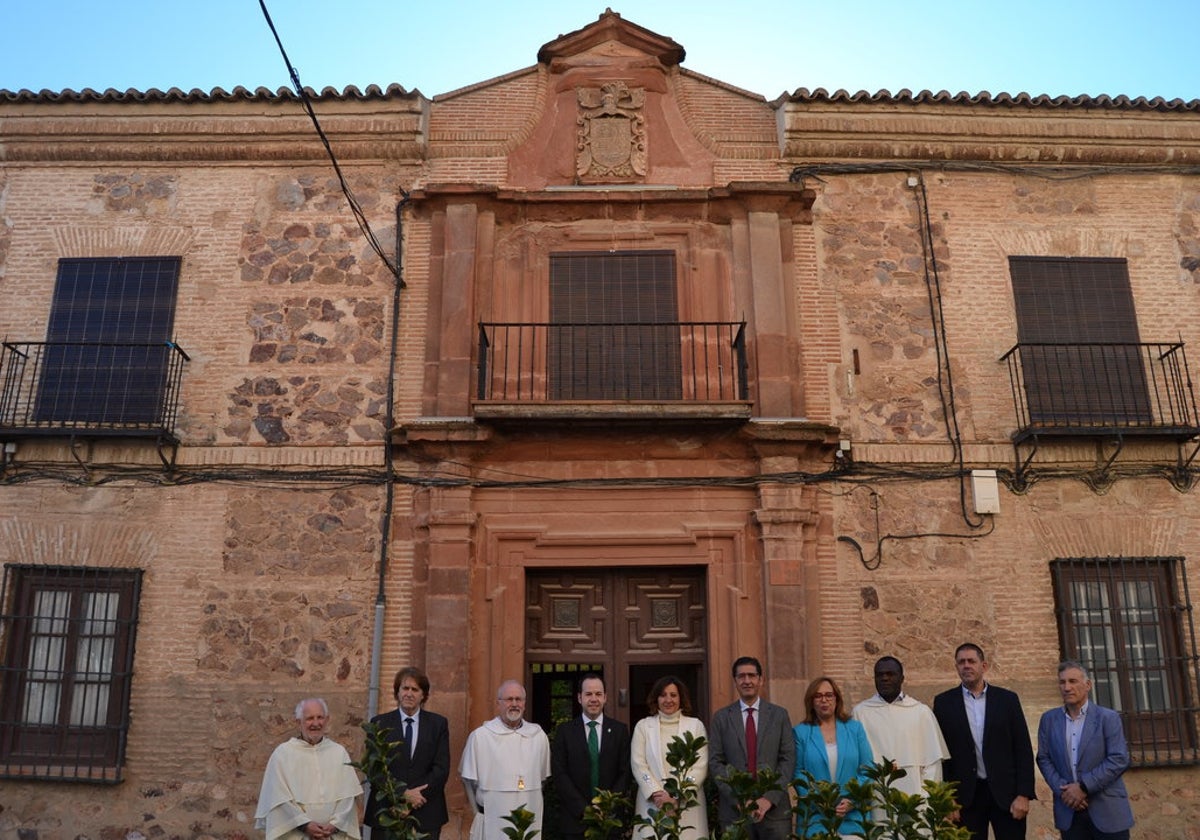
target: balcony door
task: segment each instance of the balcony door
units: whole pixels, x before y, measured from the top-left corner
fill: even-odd
[[[632,725],[647,714],[646,698],[654,682],[662,676],[675,675],[689,688],[695,714],[705,720],[709,714],[707,691],[707,622],[705,570],[697,567],[635,568],[621,569],[529,570],[526,576],[526,627],[525,652],[530,691],[529,716],[548,730],[580,711],[576,703],[576,684],[583,673],[596,672],[604,677],[608,695],[607,714]]]
[[[1039,426],[1122,427],[1152,421],[1145,371],[1138,344],[1140,340],[1126,261],[1116,258],[1009,257],[1021,355],[1021,364],[1030,422]]]
[[[142,424],[158,422],[166,380],[180,261],[178,257],[60,259],[43,358],[36,414],[38,421],[107,424]]]
[[[651,250],[647,251],[558,253],[550,255],[549,334],[547,341],[549,392],[552,400],[635,400],[668,401],[682,399],[680,335],[674,251]]]

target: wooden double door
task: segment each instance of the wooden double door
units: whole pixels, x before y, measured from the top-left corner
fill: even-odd
[[[687,686],[696,716],[708,719],[707,673],[708,631],[705,576],[703,567],[637,567],[559,570],[526,570],[525,643],[527,681],[530,691],[527,716],[549,730],[578,712],[576,681],[587,672],[598,672],[605,680],[608,698],[606,714],[632,725],[647,714],[647,698],[653,684],[662,676],[675,675]]]

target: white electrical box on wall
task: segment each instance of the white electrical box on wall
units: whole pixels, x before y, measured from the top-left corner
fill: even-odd
[[[971,477],[972,489],[976,514],[998,514],[1000,510],[999,488],[996,470],[972,470]]]

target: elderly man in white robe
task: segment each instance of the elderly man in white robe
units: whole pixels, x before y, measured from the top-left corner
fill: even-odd
[[[357,798],[363,790],[346,749],[324,735],[330,717],[327,705],[321,698],[301,700],[294,711],[301,733],[277,747],[271,755],[264,774],[256,815],[256,828],[264,829],[266,840],[324,840],[337,837],[360,838]]]
[[[904,677],[902,664],[895,657],[884,656],[875,663],[874,678],[877,693],[853,707],[853,717],[863,725],[876,760],[890,759],[896,767],[906,770],[906,776],[895,782],[895,788],[906,793],[924,796],[923,781],[942,781],[942,762],[950,757],[940,727],[930,707],[901,692]]]
[[[551,773],[549,741],[541,726],[523,719],[527,692],[520,683],[509,679],[500,685],[497,695],[497,716],[471,732],[464,748],[459,770],[474,816],[469,840],[505,840],[504,830],[512,825],[505,819],[515,810],[522,807],[534,814],[535,820],[532,828],[540,834],[543,814],[542,783]]]

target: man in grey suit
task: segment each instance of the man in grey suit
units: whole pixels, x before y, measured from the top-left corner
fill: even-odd
[[[762,700],[763,670],[757,658],[742,656],[734,662],[731,673],[740,699],[714,713],[709,730],[709,776],[716,781],[719,794],[718,818],[723,831],[738,819],[738,807],[726,778],[734,770],[755,772],[769,767],[779,775],[779,786],[757,800],[750,824],[751,840],[784,840],[791,832],[791,817],[788,786],[793,776],[795,759],[795,743],[787,709]]]
[[[1036,761],[1054,795],[1054,818],[1063,840],[1128,840],[1134,819],[1122,777],[1130,761],[1120,718],[1115,711],[1090,703],[1089,698],[1092,683],[1085,668],[1077,662],[1066,661],[1058,666],[1059,689],[1065,705],[1046,711],[1040,720]]]

